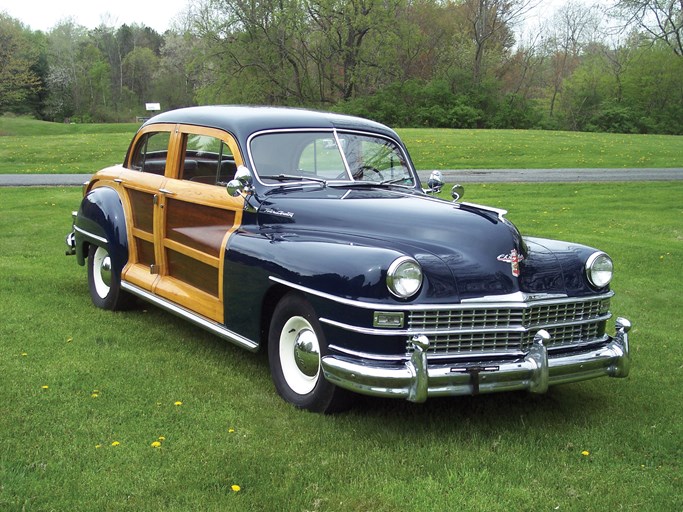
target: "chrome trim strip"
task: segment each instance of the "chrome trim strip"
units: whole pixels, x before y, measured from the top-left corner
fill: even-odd
[[[510,294],[502,295],[485,296],[467,299],[463,299],[461,303],[475,303],[484,302],[489,303],[493,301],[498,302],[527,302],[532,301],[534,302],[542,300],[555,300],[569,297],[565,294],[549,294],[545,293],[529,294],[519,291]]]
[[[222,325],[198,315],[184,308],[165,299],[159,297],[126,281],[121,281],[121,288],[175,315],[185,319],[221,338],[233,343],[250,351],[254,352],[258,350],[259,344],[227,329]]]
[[[346,330],[362,334],[384,336],[402,335],[411,336],[420,334],[433,335],[462,334],[506,333],[524,333],[539,327],[533,327],[528,329],[521,326],[514,326],[494,328],[453,329],[442,329],[438,330],[409,328],[410,329],[398,329],[392,330],[389,328],[368,328],[360,327],[335,321],[327,318],[321,317],[318,321]],[[567,324],[570,325],[578,325],[578,321],[576,324]]]
[[[472,208],[490,212],[497,214],[500,221],[505,220],[505,215],[509,212],[506,210],[479,204],[467,202],[461,202],[456,204]]]
[[[567,297],[563,299],[549,299],[522,301],[506,302],[504,298],[491,296],[492,302],[464,302],[457,304],[414,304],[396,305],[366,302],[344,298],[296,284],[274,276],[269,276],[269,280],[303,292],[342,304],[365,309],[371,309],[381,311],[402,311],[406,312],[423,311],[434,311],[506,308],[527,308],[531,306],[539,306],[555,304],[586,302],[611,298],[615,294],[613,292],[585,297]]]
[[[377,354],[371,353],[352,350],[331,343],[327,348],[357,358],[381,361],[394,362],[406,361],[409,357],[405,355],[395,355]]]
[[[73,229],[83,235],[91,238],[104,244],[108,244],[108,240],[104,238],[89,232],[79,227],[74,225]]]

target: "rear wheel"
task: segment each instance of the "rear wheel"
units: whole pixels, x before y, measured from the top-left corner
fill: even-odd
[[[88,281],[91,298],[93,303],[100,308],[110,310],[118,310],[127,308],[132,302],[132,296],[121,289],[121,283],[120,274],[114,267],[110,256],[106,248],[94,245],[90,245],[88,255]]]
[[[291,293],[281,299],[276,307],[270,324],[268,350],[271,373],[277,391],[284,399],[298,407],[315,412],[331,413],[346,409],[350,404],[348,392],[328,382],[323,375],[321,365],[321,357],[326,353],[327,347],[323,334],[313,308],[302,295]]]

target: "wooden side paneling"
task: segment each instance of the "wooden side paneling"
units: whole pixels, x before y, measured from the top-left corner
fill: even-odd
[[[169,251],[167,254],[168,262],[168,275],[197,288],[217,298],[218,296],[218,269],[195,259],[186,256],[178,252]]]
[[[224,236],[227,231],[232,228],[235,220],[235,212],[168,198],[166,202],[166,238],[215,257],[219,257]]]
[[[133,217],[134,226],[144,231],[151,233],[153,232],[153,214],[154,210],[153,199],[153,195],[129,188],[128,193],[130,200]]]

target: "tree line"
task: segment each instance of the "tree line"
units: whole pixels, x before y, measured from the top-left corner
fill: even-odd
[[[46,32],[33,31],[14,18],[0,12],[0,112],[31,115],[53,121],[98,122],[129,121],[145,114],[145,102],[159,102],[164,110],[196,104],[223,103],[270,104],[313,107],[361,115],[395,126],[471,128],[533,128],[634,133],[683,134],[683,3],[678,0],[619,0],[604,8],[569,1],[540,26],[528,25],[528,14],[539,0],[188,0],[188,7],[172,28],[161,34],[142,24],[111,26],[105,23],[90,31],[67,18]]]

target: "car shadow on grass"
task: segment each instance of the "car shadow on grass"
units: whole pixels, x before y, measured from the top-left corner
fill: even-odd
[[[465,423],[481,430],[491,429],[496,430],[541,425],[548,427],[572,424],[589,424],[603,421],[605,411],[622,401],[598,382],[606,383],[606,378],[595,382],[588,382],[551,387],[546,394],[539,395],[521,391],[469,396],[441,397],[431,398],[421,404],[412,403],[404,400],[359,396],[355,400],[351,414],[374,419],[387,426],[395,423],[400,429],[413,428],[423,430],[431,424],[437,425],[440,430],[447,424],[456,428]]]

